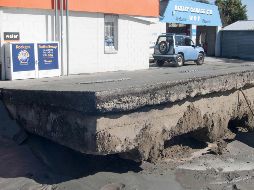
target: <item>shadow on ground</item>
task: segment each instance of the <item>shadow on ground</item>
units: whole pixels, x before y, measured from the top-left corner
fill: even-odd
[[[85,155],[37,136],[30,135],[29,139],[21,146],[16,145],[15,143],[7,139],[0,138],[0,142],[3,146],[0,147],[0,178],[11,178],[24,177],[30,179],[32,179],[41,184],[46,184],[50,185],[59,183],[96,174],[96,173],[103,172],[126,173],[130,171],[137,172],[141,171],[140,164],[133,161],[121,159],[117,155],[105,156],[101,156]]]
[[[254,148],[254,132],[249,133],[245,132],[238,132],[235,138],[235,140],[237,140],[253,148]]]
[[[234,133],[235,134],[235,138],[229,141],[237,140],[253,148],[254,148],[254,130],[249,127],[247,127],[249,122],[250,122],[248,117],[246,116],[240,119],[238,118],[234,120],[231,120],[228,125],[230,131]]]
[[[163,66],[159,66],[155,63],[157,62],[150,62],[149,65],[150,68],[169,68],[167,67],[177,68],[173,62],[165,62]],[[187,62],[182,66],[185,66],[196,65],[195,62],[191,61]]]

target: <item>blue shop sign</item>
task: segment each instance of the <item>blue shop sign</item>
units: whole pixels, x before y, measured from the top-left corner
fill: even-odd
[[[39,43],[38,45],[37,43],[38,55],[38,64],[39,70],[46,70],[59,69],[58,56],[58,43]]]
[[[36,70],[35,69],[35,57],[34,48],[34,44],[30,43],[22,43],[17,44],[12,44],[12,56],[13,68],[13,72],[28,71]]]
[[[189,24],[205,26],[222,26],[222,25],[218,8],[216,5],[214,5],[202,3],[191,1],[171,0],[169,2],[164,14],[160,19],[161,22],[172,23]]]

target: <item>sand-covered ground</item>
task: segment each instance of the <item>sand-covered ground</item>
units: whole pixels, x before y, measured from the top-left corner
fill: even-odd
[[[3,137],[0,138],[0,190],[48,190],[52,189],[63,190],[118,190],[122,189],[131,190],[179,190],[183,189],[204,190],[235,190],[239,189],[244,190],[250,190],[254,189],[254,135],[251,133],[240,133],[233,142],[228,142],[221,155],[216,154],[211,149],[212,145],[205,147],[181,145],[173,150],[175,157],[168,154],[156,163],[147,163],[149,162],[138,163],[121,159],[117,156],[93,156],[83,155],[39,137],[29,135],[28,139],[22,145],[18,145],[11,140]]]

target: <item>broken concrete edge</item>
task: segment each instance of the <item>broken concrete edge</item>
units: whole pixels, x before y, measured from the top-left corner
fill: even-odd
[[[96,110],[100,113],[104,113],[106,114],[111,112],[113,113],[133,111],[148,106],[152,106],[170,103],[174,103],[189,98],[206,95],[214,93],[223,92],[240,89],[246,87],[251,88],[254,84],[254,71],[246,71],[242,72],[232,73],[220,75],[189,79],[180,81],[169,82],[157,84],[152,85],[139,88],[133,88],[124,90],[120,89],[112,90],[113,91],[96,92]]]
[[[95,107],[95,94],[96,93],[92,92],[60,91],[55,91],[33,90],[11,89],[2,89],[2,101],[18,105],[30,105],[44,107],[51,109],[56,109],[75,110],[80,112],[85,113],[91,114],[96,112]]]
[[[11,89],[7,89],[3,88],[1,91],[2,96],[0,98],[7,102],[14,104],[21,104],[48,107],[51,109],[58,109],[73,110],[83,113],[81,114],[96,115],[100,115],[123,112],[131,112],[147,106],[152,106],[169,103],[174,103],[186,99],[218,92],[230,91],[246,87],[250,87],[254,86],[254,70],[249,70],[251,71],[238,72],[219,75],[195,78],[178,81],[170,81],[162,83],[139,87],[132,87],[125,89],[114,89],[107,91],[99,91],[95,92],[83,91],[55,91],[33,90]]]
[[[81,93],[78,100],[74,93],[69,93],[59,92],[58,96],[50,95],[51,99],[47,102],[47,98],[40,95],[50,94],[27,91],[23,94],[20,90],[15,95],[15,91],[3,93],[3,99],[11,115],[29,132],[46,138],[63,145],[83,153],[99,155],[116,154],[125,154],[124,156],[136,160],[148,160],[157,159],[164,147],[165,142],[179,135],[190,133],[194,137],[203,138],[204,141],[212,142],[224,136],[228,132],[228,124],[230,120],[247,117],[251,128],[253,118],[250,114],[245,102],[242,97],[238,102],[238,93],[236,89],[244,88],[244,93],[248,95],[254,94],[253,82],[254,80],[253,72],[240,73],[211,77],[206,79],[202,78],[190,80],[188,82],[165,84],[164,88],[155,85],[157,89],[145,89],[148,91],[144,95],[147,100],[157,97],[156,93],[160,93],[161,97],[168,97],[163,93],[170,91],[168,98],[172,96],[176,93],[175,99],[171,99],[171,102],[161,103],[167,99],[161,98],[159,103],[152,106],[146,105],[130,111],[108,112],[104,113],[96,112],[92,114],[85,114],[79,110],[82,106],[75,108],[75,105],[82,104],[85,100],[86,96]],[[142,92],[144,92],[144,87],[137,94],[130,92],[130,97],[142,98]],[[64,107],[63,105],[69,105],[73,102],[65,102],[69,99],[76,101],[74,105]],[[254,101],[253,96],[249,96],[252,106]],[[51,104],[49,103],[57,98],[57,104]],[[132,101],[134,98],[126,99],[126,104]],[[110,97],[108,101],[114,98],[114,92]],[[94,102],[90,101],[91,105],[96,105]],[[121,97],[120,90],[117,98]],[[122,95],[126,97],[127,91]],[[151,96],[151,91],[156,95]],[[60,99],[62,95],[66,99]],[[41,98],[43,102],[37,102]],[[32,97],[36,94],[39,97]],[[125,104],[121,99],[121,104]],[[33,100],[29,101],[30,96]],[[90,95],[94,97],[95,93]]]
[[[29,105],[19,105],[7,104],[8,108],[12,114],[28,132],[41,136],[77,151],[87,154],[99,155],[118,154],[126,158],[138,161],[144,160],[153,161],[159,158],[165,147],[165,143],[175,137],[181,135],[188,134],[192,137],[204,142],[214,142],[231,134],[228,128],[229,121],[246,117],[249,127],[253,127],[253,118],[250,113],[243,98],[237,99],[237,92],[234,91],[230,92],[222,92],[208,95],[202,98],[197,97],[181,101],[172,105],[162,105],[146,108],[146,110],[129,113],[120,113],[115,115],[95,116],[84,115],[75,111],[57,110],[51,110],[44,107],[32,107]],[[247,94],[253,94],[254,88],[243,90]],[[248,97],[252,105],[254,101],[253,96]]]
[[[222,92],[210,94],[202,97],[196,97],[183,100],[172,105],[170,104],[150,107],[149,109],[139,111],[126,114],[120,113],[114,116],[106,115],[103,117],[98,117],[97,122],[97,132],[96,137],[97,151],[110,154],[113,152],[122,154],[123,153],[126,158],[138,160],[138,156],[142,160],[154,161],[158,159],[165,148],[165,142],[171,140],[175,137],[188,134],[192,138],[196,139],[203,142],[210,142],[212,143],[222,139],[230,139],[234,138],[234,134],[230,131],[229,126],[230,121],[238,120],[239,121],[244,120],[244,123],[249,130],[253,130],[253,117],[246,105],[246,102],[242,96],[238,97],[239,93],[235,91],[227,92]],[[254,88],[249,88],[244,90],[245,93],[249,95],[253,94]],[[252,106],[253,104],[253,96],[248,96],[248,100]]]

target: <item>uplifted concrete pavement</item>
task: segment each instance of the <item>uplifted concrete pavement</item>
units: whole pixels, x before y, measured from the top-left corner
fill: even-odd
[[[28,130],[34,124],[34,133],[44,136],[39,130],[48,130],[51,135],[45,137],[57,141],[60,127],[73,130],[64,131],[70,134],[69,138],[78,142],[83,139],[82,132],[86,133],[86,128],[79,128],[80,123],[90,123],[85,119],[77,120],[77,116],[69,111],[77,112],[80,118],[100,115],[98,121],[107,120],[100,127],[108,125],[112,127],[119,122],[111,122],[123,117],[130,117],[129,122],[140,118],[142,111],[147,115],[145,119],[147,125],[149,119],[156,121],[163,120],[157,127],[163,126],[168,123],[174,123],[185,114],[189,118],[197,117],[202,120],[203,112],[211,110],[217,112],[228,106],[239,113],[246,114],[249,110],[242,96],[239,101],[242,107],[237,104],[237,88],[242,88],[253,106],[253,62],[231,61],[234,63],[217,63],[215,67],[212,62],[200,67],[193,65],[180,68],[164,67],[144,71],[87,75],[48,79],[7,82],[0,82],[2,88],[1,99],[5,100],[12,116]],[[177,190],[188,189],[199,190],[234,190],[238,189],[247,190],[252,190],[254,185],[254,167],[253,134],[246,134],[249,138],[240,138],[228,144],[221,156],[196,152],[184,159],[169,160],[165,159],[155,165],[147,162],[140,164],[114,157],[107,157],[85,156],[71,150],[66,151],[49,141],[30,138],[21,146],[17,146],[12,140],[0,137],[1,146],[0,151],[0,189],[9,190],[26,190],[30,189],[41,190],[70,190],[74,189],[81,190],[108,190],[113,187],[121,187],[125,190],[153,190],[157,189],[164,190],[172,189]],[[181,77],[195,77],[183,84],[187,84],[194,79],[196,86],[203,83],[200,77],[194,78],[201,73],[215,79],[208,82],[214,86],[212,91],[206,91],[202,94],[195,94],[192,102],[184,97],[175,104],[169,104],[149,107],[146,111],[132,108],[128,112],[124,111],[120,115],[111,113],[112,111],[102,113],[90,112],[80,112],[74,107],[59,107],[60,103],[72,105],[66,100],[75,99],[72,103],[79,102],[78,97],[83,101],[88,101],[79,90],[75,90],[82,96],[76,96],[67,90],[81,88],[89,90],[89,93],[100,92],[116,92],[120,89],[126,90],[140,88],[145,85],[148,89],[154,85],[176,82],[169,80],[175,78],[180,81]],[[49,110],[53,117],[58,108],[62,108],[71,121],[77,121],[74,126],[70,126],[63,117],[55,121],[58,128],[50,128],[50,125],[44,125],[45,121],[39,119],[33,115],[34,109],[38,109],[39,116],[49,116],[43,109]],[[54,104],[59,96],[70,93],[68,99],[60,99],[58,105]],[[180,110],[172,117],[177,119],[171,120],[169,116],[172,110]],[[192,129],[197,124],[196,120],[189,122]],[[145,143],[152,144],[148,136],[144,136]],[[163,110],[167,110],[164,118],[158,117]],[[224,123],[210,122],[213,127]],[[128,135],[120,125],[119,130]],[[57,93],[50,97],[50,90]],[[69,140],[64,136],[61,143]],[[209,124],[209,116],[205,120]],[[205,69],[198,73],[198,69]],[[37,89],[38,94],[32,92]],[[216,119],[217,115],[210,115]],[[16,106],[19,108],[15,109],[11,106]],[[219,111],[218,115],[225,113]],[[216,91],[216,86],[221,90]],[[47,102],[44,95],[48,96]],[[83,146],[82,141],[78,146]],[[34,123],[36,119],[40,122]],[[215,75],[210,75],[216,71]],[[151,82],[153,77],[155,82]],[[81,85],[78,81],[83,81]],[[211,86],[206,86],[209,90]],[[33,104],[38,100],[38,104]],[[250,116],[248,121],[252,121]],[[187,112],[186,106],[190,112]],[[210,106],[209,110],[206,105]]]
[[[247,120],[252,121],[251,113],[243,97],[239,98],[238,90],[243,88],[243,93],[247,94],[252,106],[254,99],[253,93],[254,77],[254,62],[235,60],[208,58],[205,65],[200,66],[192,65],[176,68],[166,66],[161,68],[153,67],[148,70],[128,72],[100,73],[95,74],[46,79],[5,82],[0,82],[2,98],[10,113],[27,131],[47,138],[78,151],[89,154],[98,154],[103,155],[121,153],[127,153],[126,157],[138,157],[143,160],[157,159],[160,155],[165,142],[179,135],[196,132],[200,133],[203,141],[213,142],[227,134],[229,121],[239,118],[247,118]],[[253,127],[251,122],[249,122],[249,127]]]
[[[200,66],[194,65],[190,65],[179,68],[171,67],[167,65],[161,68],[156,67],[152,65],[149,70],[133,71],[128,72],[124,71],[92,74],[76,75],[66,77],[41,79],[37,80],[5,81],[0,82],[0,89],[7,99],[9,94],[11,94],[12,101],[25,103],[40,102],[46,105],[52,105],[83,112],[89,114],[95,114],[124,111],[130,111],[150,105],[157,105],[177,101],[188,97],[192,97],[198,94],[206,94],[214,92],[229,90],[236,87],[242,87],[242,80],[236,78],[243,73],[251,76],[254,69],[254,62],[248,61],[223,59],[207,58],[205,65]],[[217,77],[218,81],[211,89],[207,86],[216,83],[212,80]],[[244,84],[251,82],[252,78],[250,81],[244,81]],[[205,93],[202,88],[207,88]],[[222,82],[227,82],[226,86]],[[197,88],[199,84],[200,89]]]
[[[234,73],[245,71],[249,71],[254,69],[254,61],[248,61],[231,59],[215,58],[207,57],[204,65],[198,66],[190,62],[186,65],[182,67],[173,67],[169,64],[162,67],[158,67],[152,62],[150,69],[146,70],[132,71],[124,71],[112,72],[89,74],[74,75],[57,78],[50,78],[25,80],[7,81],[0,81],[0,89],[9,89],[32,90],[59,91],[68,92],[74,91],[81,92],[94,92],[109,91],[117,89],[125,90],[129,88],[135,88],[142,87],[164,83],[173,83],[177,81],[182,81],[188,79],[216,76],[225,74]]]

